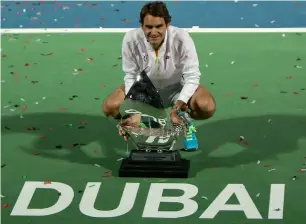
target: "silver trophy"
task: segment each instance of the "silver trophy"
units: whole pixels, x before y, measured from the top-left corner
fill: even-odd
[[[166,171],[172,177],[184,177],[188,176],[189,165],[189,161],[182,159],[178,150],[174,150],[174,146],[178,138],[184,131],[184,122],[180,125],[173,125],[171,121],[167,108],[164,107],[163,101],[157,90],[144,71],[139,75],[127,94],[123,103],[120,108],[121,119],[118,123],[117,127],[127,134],[129,138],[135,145],[135,149],[132,150],[129,157],[123,160],[119,172],[119,176],[134,176],[151,177],[165,177]]]

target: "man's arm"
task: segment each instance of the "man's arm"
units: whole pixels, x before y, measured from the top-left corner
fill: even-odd
[[[198,57],[194,43],[192,39],[189,35],[190,34],[186,33],[186,38],[183,39],[182,56],[181,62],[183,66],[183,70],[182,73],[184,81],[184,85],[182,90],[175,105],[176,108],[183,109],[186,107],[188,102],[198,87],[200,82],[200,76],[201,74],[199,68],[199,64]]]
[[[134,54],[133,56],[131,41],[128,35],[129,34],[126,34],[123,39],[122,46],[122,67],[123,71],[125,74],[124,79],[125,89],[125,93],[126,95],[135,81],[139,70],[137,64],[136,65]]]

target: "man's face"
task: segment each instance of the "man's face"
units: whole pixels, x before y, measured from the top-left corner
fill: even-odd
[[[153,16],[148,14],[148,15],[145,16],[144,21],[142,27],[144,33],[147,39],[150,43],[152,46],[156,48],[160,46],[160,45],[163,41],[166,33],[167,27],[168,29],[168,24],[166,24],[164,18],[158,17],[153,17]]]

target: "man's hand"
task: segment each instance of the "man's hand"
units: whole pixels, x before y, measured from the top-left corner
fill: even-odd
[[[134,114],[132,115],[128,118],[123,121],[122,121],[120,125],[122,126],[135,127],[139,127],[140,125],[141,118],[141,114]],[[127,141],[129,136],[128,137],[128,133],[127,133],[121,128],[119,128],[119,135],[124,137],[125,141]]]
[[[170,113],[170,118],[173,124],[176,125],[180,125],[183,121],[178,115],[178,113],[176,109],[172,109]]]
[[[178,115],[178,110],[182,111],[186,111],[186,112],[188,111],[188,107],[187,104],[182,101],[178,100],[173,108],[170,113],[170,117],[172,122],[177,125],[181,124],[183,121]]]

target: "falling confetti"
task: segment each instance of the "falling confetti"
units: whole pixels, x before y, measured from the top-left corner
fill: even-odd
[[[35,136],[35,140],[32,145],[42,147],[40,148],[34,148],[30,153],[34,162],[41,158],[40,155],[45,157],[52,149],[60,154],[66,150],[71,150],[72,153],[81,151],[82,140],[88,144],[92,141],[101,141],[99,134],[99,129],[95,129],[95,124],[91,125],[87,125],[78,121],[85,117],[78,116],[77,118],[72,114],[70,119],[68,112],[76,112],[83,115],[88,111],[75,111],[74,107],[81,105],[87,100],[93,105],[89,107],[90,112],[100,111],[100,107],[105,95],[114,88],[113,83],[104,76],[112,74],[115,79],[122,76],[115,77],[120,70],[122,61],[122,56],[118,56],[120,52],[109,52],[101,44],[99,38],[92,36],[83,36],[86,41],[75,44],[72,53],[74,58],[68,59],[72,62],[68,67],[60,66],[56,60],[59,55],[64,55],[64,51],[56,51],[54,40],[48,37],[56,34],[41,34],[37,36],[23,38],[23,35],[11,35],[11,37],[6,37],[11,45],[21,43],[19,50],[24,58],[23,61],[19,59],[14,62],[13,58],[20,56],[15,52],[7,51],[3,48],[2,61],[6,61],[11,60],[9,64],[2,63],[6,70],[1,81],[2,86],[10,86],[13,80],[16,90],[16,95],[11,104],[7,105],[7,101],[4,102],[3,113],[9,113],[17,117],[16,124],[8,123],[2,129],[4,133],[19,133],[21,132]],[[71,27],[76,27],[85,28],[88,19],[81,15],[93,15],[90,19],[97,19],[93,25],[98,28],[111,27],[111,23],[120,24],[120,27],[133,27],[137,21],[132,18],[124,18],[131,14],[126,12],[125,5],[119,3],[102,5],[99,1],[95,4],[83,2],[77,2],[73,4],[68,2],[62,3],[56,2],[52,7],[50,19],[47,18],[50,13],[49,11],[39,11],[43,9],[47,10],[48,6],[42,1],[40,2],[31,2],[26,5],[22,1],[17,11],[13,9],[11,12],[14,17],[16,28],[31,28],[25,21],[36,26],[46,27],[51,26],[61,27],[65,24]],[[214,82],[208,82],[215,91],[220,91],[223,98],[226,98],[227,102],[236,101],[243,104],[245,108],[249,107],[253,109],[262,107],[261,103],[266,105],[273,100],[272,95],[277,95],[285,101],[291,97],[298,100],[305,96],[305,86],[300,86],[302,83],[300,72],[302,75],[305,61],[303,53],[294,55],[288,63],[282,66],[289,67],[287,73],[274,74],[278,78],[273,78],[273,74],[268,74],[271,83],[265,83],[266,79],[262,80],[251,74],[247,74],[250,68],[245,70],[245,76],[247,80],[243,87],[235,89],[231,88],[223,87],[224,83],[222,79],[214,78]],[[213,49],[211,44],[208,50],[204,50],[204,62],[202,65],[209,74],[218,67],[227,66],[238,71],[229,71],[237,74],[242,71],[237,69],[245,62],[241,56],[236,57],[234,53],[229,56],[220,50],[220,48]],[[237,135],[239,138],[239,145],[251,145],[250,151],[257,152],[256,147],[269,144],[267,140],[262,138],[264,133],[271,137],[269,131],[277,130],[277,123],[282,122],[272,116],[270,120],[268,115],[262,121],[262,125],[268,129],[262,133],[257,133],[259,136],[251,136],[249,131],[238,129],[235,135],[228,135],[233,139],[229,139],[237,142]],[[265,21],[261,20],[254,21],[248,14],[237,14],[235,20],[241,28],[243,24],[249,23],[251,27],[259,27],[270,26],[268,27],[282,26],[280,18],[269,18]],[[41,78],[44,74],[35,74],[38,70],[42,71],[42,68],[35,70],[38,66],[42,66],[49,61],[54,67],[54,73],[50,67],[43,70],[50,76],[56,72],[56,66],[61,67],[60,74],[63,76],[50,85],[54,88],[52,93],[47,91],[40,93],[34,89],[48,87],[49,83],[44,82],[51,80]],[[66,119],[62,119],[60,124],[53,122],[49,124],[47,119],[33,119],[33,116],[28,114],[31,111],[47,108],[48,104],[54,113],[61,114],[67,114]],[[286,42],[293,38],[298,38],[304,34],[291,34],[279,33],[275,35],[279,40],[280,46],[290,46]],[[304,175],[305,169],[300,169],[302,161],[297,161],[299,167],[294,167],[293,172],[300,176],[295,176],[291,178],[294,180],[299,180],[298,178]],[[262,169],[265,157],[254,155],[251,161],[255,165],[257,158],[264,160],[256,162],[259,166],[253,165],[258,169]],[[27,88],[32,88],[37,96],[35,98],[22,91],[21,85],[28,86]],[[250,3],[248,10],[258,13],[258,10],[262,10],[264,6]],[[97,169],[108,164],[100,160],[101,165],[97,164],[93,164],[91,169],[96,169],[93,173],[99,173],[102,169]],[[26,57],[25,52],[31,52],[34,46],[41,49],[32,56]],[[11,165],[2,164],[1,168],[6,171],[13,167],[12,161],[5,160]],[[94,83],[88,83],[81,78],[98,77]],[[97,88],[96,92],[91,95],[85,95],[86,89]],[[73,81],[77,79],[79,83],[84,83],[84,91],[79,91],[79,85]],[[5,25],[10,22],[10,17],[3,18],[1,25]],[[259,63],[257,73],[266,73]],[[59,104],[55,102],[53,92],[58,93]],[[66,162],[73,162],[77,154],[73,156],[69,156]],[[104,172],[105,177],[110,177],[112,172],[108,170]],[[88,150],[96,152],[102,151],[102,149],[94,149],[90,146]],[[266,98],[261,98],[259,90],[266,93]],[[36,56],[41,61],[40,65],[35,66]],[[261,112],[268,113],[270,108],[263,107]],[[114,157],[110,158],[121,162],[124,158]],[[273,89],[273,85],[278,82],[282,82],[278,87]],[[98,118],[95,122],[89,115],[88,121],[99,123]],[[98,71],[95,64],[100,64],[102,71]],[[51,150],[48,152],[40,151],[44,147]],[[217,165],[212,165],[211,168],[223,165],[216,162]],[[92,48],[99,47],[100,45],[100,49],[93,52]],[[17,174],[17,178],[21,179],[22,173]],[[202,199],[208,200],[207,196],[201,196]],[[257,199],[261,194],[255,192]],[[257,67],[257,61],[251,63]],[[35,175],[31,174],[31,179],[35,179]],[[37,127],[31,127],[34,125],[40,126],[41,130]],[[92,132],[93,137],[85,131]],[[51,140],[50,146],[45,143]],[[51,184],[51,181],[46,181],[45,184]],[[269,59],[267,55],[267,65],[269,65]],[[212,17],[208,22],[215,21]],[[234,83],[238,86],[243,83]],[[230,108],[236,108],[232,105],[229,105]],[[97,130],[98,136],[93,132]],[[27,180],[27,175],[22,177]],[[8,207],[9,203],[2,206]],[[73,13],[73,19],[69,16]],[[18,127],[18,121],[22,126]],[[105,145],[106,151],[109,145]],[[70,145],[75,149],[69,149]],[[245,166],[245,172],[247,172],[247,166]],[[290,175],[284,178],[290,179]],[[104,66],[107,68],[102,72]],[[79,143],[72,143],[75,141],[79,141]],[[109,63],[104,64],[103,60]],[[259,84],[252,84],[259,81]],[[239,97],[244,94],[249,96],[245,96]],[[28,128],[23,129],[27,124]],[[240,3],[235,5],[240,7]],[[32,6],[36,10],[31,10]],[[99,74],[94,74],[96,70]],[[61,132],[64,136],[59,136]],[[92,11],[83,11],[88,9]],[[269,167],[272,165],[268,165],[264,167]],[[276,169],[270,169],[270,172]],[[88,187],[93,187],[96,185],[92,185]],[[80,96],[75,95],[77,92]],[[83,193],[80,189],[78,192]],[[222,22],[222,18],[218,21]],[[266,92],[267,89],[272,90]],[[237,111],[241,109],[237,107]],[[5,197],[1,194],[1,198]],[[64,130],[60,132],[57,130]],[[258,143],[255,141],[262,141]],[[27,20],[24,19],[28,16]],[[109,74],[106,73],[110,70]]]

